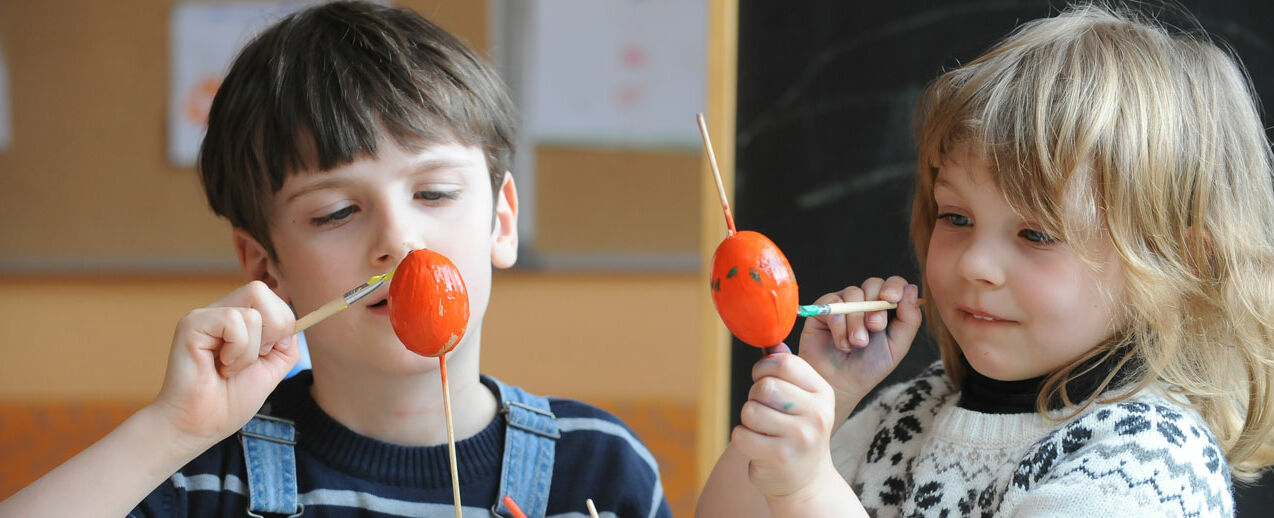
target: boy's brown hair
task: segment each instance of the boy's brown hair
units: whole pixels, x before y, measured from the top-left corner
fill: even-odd
[[[325,171],[377,153],[378,137],[387,136],[406,149],[417,150],[432,144],[450,142],[481,146],[486,158],[494,196],[511,164],[515,126],[513,106],[504,85],[490,65],[454,36],[410,10],[359,2],[334,2],[293,13],[259,35],[240,52],[211,104],[207,133],[200,151],[199,164],[206,196],[213,211],[249,233],[275,258],[267,217],[273,195],[279,191],[288,175],[301,171]]]

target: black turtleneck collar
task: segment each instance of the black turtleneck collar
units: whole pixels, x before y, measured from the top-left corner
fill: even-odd
[[[985,376],[974,369],[961,354],[960,360],[966,373],[957,407],[978,412],[996,414],[1032,413],[1036,410],[1036,401],[1046,376],[1014,381],[1000,381]],[[1116,353],[1087,372],[1067,383],[1068,394],[1072,402],[1077,403],[1088,399],[1118,363],[1120,355]],[[1126,363],[1112,380],[1107,390],[1122,386],[1135,368],[1135,359]],[[1054,410],[1064,407],[1059,395],[1049,402],[1048,408]],[[1082,365],[1078,370],[1084,370]],[[1089,362],[1099,361],[1094,359]]]

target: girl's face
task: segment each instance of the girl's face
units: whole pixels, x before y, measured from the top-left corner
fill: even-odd
[[[942,163],[933,189],[938,216],[930,241],[925,275],[941,318],[972,367],[985,376],[1002,381],[1020,380],[1045,375],[1073,361],[1111,337],[1115,331],[1115,301],[1121,300],[1124,292],[1121,269],[1110,243],[1098,235],[1083,243],[1063,243],[1019,216],[1009,205],[991,177],[986,161],[972,153],[955,153]],[[1074,251],[1077,247],[1092,252],[1098,266],[1096,270]],[[1070,215],[1080,211],[1075,199],[1064,200]],[[1102,296],[1103,288],[1111,297]]]

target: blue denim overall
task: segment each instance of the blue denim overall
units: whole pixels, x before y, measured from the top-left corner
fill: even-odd
[[[493,378],[483,376],[497,388],[501,413],[507,421],[499,493],[491,511],[493,516],[507,518],[513,515],[503,503],[503,496],[511,496],[528,518],[544,518],[555,460],[555,442],[561,435],[546,398],[530,394],[518,387],[506,385]],[[245,458],[249,496],[248,516],[260,517],[263,512],[297,517],[303,514],[304,508],[298,495],[294,446],[297,440],[294,422],[262,414],[253,417],[239,432]]]

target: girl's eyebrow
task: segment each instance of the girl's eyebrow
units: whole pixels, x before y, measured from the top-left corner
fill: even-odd
[[[960,189],[953,183],[939,176],[935,179],[932,190],[934,192],[941,190],[947,191],[957,195],[961,193]]]

